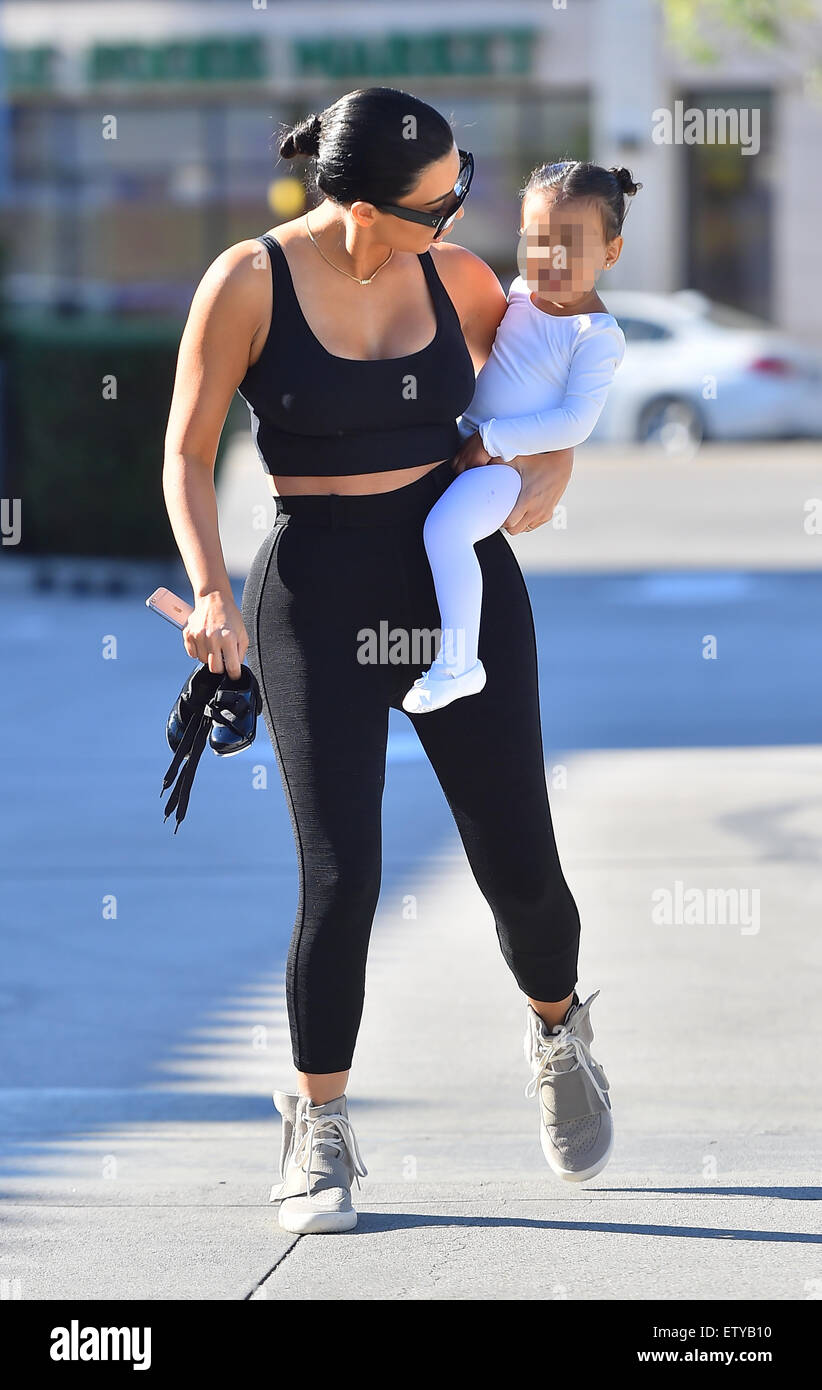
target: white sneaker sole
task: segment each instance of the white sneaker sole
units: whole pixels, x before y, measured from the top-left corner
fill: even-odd
[[[582,1182],[598,1175],[605,1167],[609,1161],[613,1150],[614,1140],[614,1131],[612,1125],[608,1148],[597,1163],[584,1170],[572,1171],[562,1168],[558,1162],[543,1125],[540,1123],[540,1143],[543,1154],[551,1170],[559,1177],[566,1181],[573,1182]]]
[[[280,1227],[290,1232],[299,1234],[314,1233],[330,1233],[351,1230],[357,1225],[358,1215],[355,1210],[344,1212],[324,1212],[290,1213],[281,1203],[278,1221]]]

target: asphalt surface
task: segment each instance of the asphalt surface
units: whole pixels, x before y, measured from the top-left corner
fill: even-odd
[[[34,592],[23,561],[0,557],[0,583],[7,630],[32,711],[4,745],[2,953],[0,992],[0,1280],[6,1296],[27,1299],[610,1299],[806,1299],[822,1278],[819,1220],[819,918],[822,905],[821,570],[761,545],[758,565],[723,564],[696,544],[692,564],[658,564],[656,512],[645,503],[646,547],[628,568],[602,550],[597,568],[524,562],[538,626],[545,753],[560,852],[583,919],[579,991],[593,993],[594,1053],[611,1080],[617,1142],[608,1168],[589,1184],[565,1185],[548,1171],[539,1148],[536,1103],[524,1097],[523,1003],[498,951],[491,915],[470,875],[448,809],[407,718],[393,711],[385,802],[383,886],[369,960],[365,1011],[348,1100],[368,1174],[355,1196],[360,1222],[350,1235],[298,1238],[280,1230],[267,1200],[280,1141],[270,1090],[293,1083],[281,977],[298,892],[291,828],[264,728],[250,753],[224,763],[204,754],[187,818],[176,838],[161,818],[165,715],[190,665],[176,633],[144,610],[142,588],[119,596]],[[712,889],[758,906],[755,920],[656,922],[652,905],[678,887],[706,897]],[[632,526],[641,533],[642,489],[632,484]],[[716,637],[717,660],[702,657],[705,634]]]

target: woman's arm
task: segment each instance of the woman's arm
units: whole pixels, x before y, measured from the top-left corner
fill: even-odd
[[[465,340],[472,358],[475,373],[479,372],[489,356],[496,332],[507,307],[506,295],[494,271],[480,258],[466,248],[446,242],[432,245],[436,268],[457,312]]]
[[[209,267],[195,291],[179,347],[174,387],[165,439],[163,489],[172,530],[194,594],[194,610],[182,634],[187,654],[207,664],[211,671],[237,677],[248,647],[248,637],[230,586],[219,536],[214,471],[219,439],[232,398],[247,371],[253,343],[260,330],[266,300],[259,270],[264,269],[266,286],[271,284],[268,261],[258,241],[245,241],[225,250]]]
[[[554,511],[564,493],[571,478],[574,460],[574,449],[568,449],[518,457],[510,461],[510,465],[516,468],[521,477],[521,488],[515,505],[504,524],[504,529],[512,535],[536,528],[552,519]]]

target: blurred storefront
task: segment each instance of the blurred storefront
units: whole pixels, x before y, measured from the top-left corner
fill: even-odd
[[[568,155],[629,164],[645,186],[626,226],[626,249],[613,283],[663,292],[686,285],[772,318],[803,336],[813,336],[822,272],[809,238],[822,217],[822,185],[808,177],[808,160],[822,140],[822,107],[806,94],[798,67],[776,52],[731,53],[709,69],[695,67],[666,46],[656,0],[466,0],[398,6],[390,0],[178,0],[174,3],[88,0],[9,0],[0,8],[7,102],[0,224],[11,297],[44,303],[79,303],[144,311],[184,311],[203,268],[221,249],[301,211],[293,166],[277,163],[278,130],[354,87],[381,84],[411,89],[451,117],[459,143],[474,150],[478,172],[459,238],[492,263],[506,283],[513,271],[518,221],[517,190],[536,162]],[[654,136],[654,113],[680,103],[689,110],[736,106],[759,111],[757,152],[726,143],[658,143]]]

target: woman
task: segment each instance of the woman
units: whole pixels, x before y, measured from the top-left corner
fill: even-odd
[[[280,145],[281,157],[314,157],[321,203],[308,213],[228,249],[212,263],[196,291],[181,342],[166,441],[164,490],[171,523],[196,599],[182,639],[188,655],[236,677],[245,655],[259,682],[294,832],[300,879],[299,905],[287,962],[286,993],[297,1089],[273,1096],[284,1121],[278,1190],[280,1225],[299,1232],[349,1229],[356,1224],[350,1184],[366,1173],[348,1115],[346,1087],[363,1006],[366,957],[381,879],[381,810],[389,713],[432,657],[419,636],[438,631],[439,613],[422,537],[423,517],[453,478],[458,426],[507,304],[491,268],[464,248],[442,244],[442,236],[460,216],[472,169],[471,156],[456,149],[448,121],[408,93],[376,88],[352,92],[295,127]],[[603,1166],[611,1138],[607,1083],[587,1052],[591,1025],[575,991],[580,917],[559,865],[547,796],[539,712],[535,637],[529,597],[516,558],[500,530],[477,544],[485,593],[480,648],[488,680],[481,694],[413,721],[451,808],[477,882],[493,911],[501,951],[527,1001],[526,1051],[539,1095],[542,1146],[554,1170],[576,1180]],[[275,497],[276,521],[252,562],[239,611],[234,602],[220,546],[213,475],[217,444],[232,396],[238,388],[250,406],[255,443]],[[568,482],[573,455],[567,452],[516,459],[524,484],[505,528],[514,535],[548,521]],[[405,651],[373,652],[367,634],[407,632]]]

